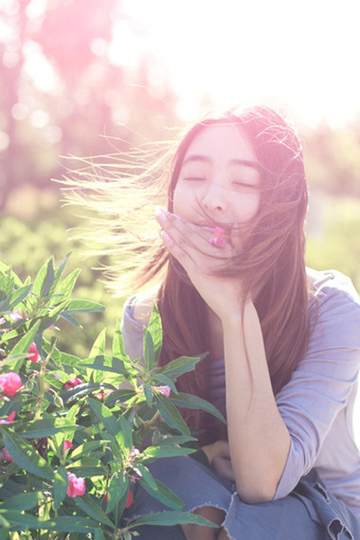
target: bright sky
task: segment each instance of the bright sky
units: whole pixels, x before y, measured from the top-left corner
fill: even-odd
[[[360,0],[303,0],[299,1],[283,0],[123,0],[123,8],[147,35],[138,39],[120,25],[115,35],[112,57],[131,67],[142,50],[158,56],[153,75],[161,81],[161,72],[165,70],[182,100],[179,110],[185,118],[199,115],[199,104],[205,93],[221,108],[233,105],[260,102],[283,106],[306,123],[316,123],[324,118],[336,125],[344,123],[360,111],[360,34],[359,30]]]

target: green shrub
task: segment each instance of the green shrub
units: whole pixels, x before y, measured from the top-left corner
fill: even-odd
[[[56,269],[52,257],[38,273],[33,284],[27,278],[24,283],[7,265],[0,264],[0,453],[2,463],[0,482],[0,539],[16,538],[64,540],[70,538],[103,540],[106,536],[118,540],[128,540],[137,534],[134,529],[144,524],[171,525],[181,523],[212,524],[195,514],[182,512],[183,504],[179,498],[150,474],[147,465],[159,457],[190,455],[196,450],[185,445],[196,442],[176,407],[201,408],[224,420],[213,406],[197,397],[177,392],[175,384],[178,376],[193,369],[202,358],[182,357],[162,367],[157,367],[162,341],[161,321],[155,305],[148,328],[144,327],[144,362],[130,360],[124,351],[120,328],[116,325],[110,353],[106,353],[104,329],[99,335],[85,359],[62,351],[57,347],[58,321],[62,319],[77,326],[77,316],[102,311],[104,306],[92,301],[71,298],[79,272],[75,269],[63,279],[62,275],[66,260]],[[167,512],[156,513],[132,520],[126,510],[132,503],[132,491],[137,483],[170,508]]]

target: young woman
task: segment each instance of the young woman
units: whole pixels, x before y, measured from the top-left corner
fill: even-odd
[[[130,356],[140,357],[142,349],[142,327],[148,323],[153,301],[157,302],[162,317],[164,341],[160,362],[164,364],[181,355],[194,355],[210,351],[194,372],[179,378],[178,389],[196,394],[214,403],[227,416],[227,429],[203,413],[187,415],[187,422],[197,431],[210,466],[203,465],[189,457],[158,460],[152,467],[152,473],[182,498],[186,510],[198,512],[218,524],[218,530],[191,525],[171,529],[152,527],[139,530],[141,539],[251,539],[304,540],[348,538],[360,539],[360,455],[353,438],[352,415],[360,363],[360,300],[349,279],[335,271],[319,272],[306,269],[304,259],[304,223],[307,207],[307,191],[301,146],[295,131],[275,112],[266,107],[255,107],[238,114],[233,112],[197,123],[181,140],[170,168],[163,176],[168,182],[167,205],[157,209],[156,216],[162,242],[152,247],[151,257],[146,259],[144,249],[140,254],[145,260],[140,272],[142,283],[158,281],[155,286],[131,297],[125,305],[122,325],[126,350]],[[166,508],[140,490],[133,507],[136,515]],[[146,191],[149,181],[144,175],[140,188]]]

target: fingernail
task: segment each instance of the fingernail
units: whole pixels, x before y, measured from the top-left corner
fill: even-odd
[[[159,206],[158,205],[155,209],[155,215],[157,219],[161,222],[165,223],[167,219],[166,213],[165,213],[164,209]]]
[[[170,242],[171,240],[170,236],[163,230],[160,232],[160,236],[164,243],[166,244]]]

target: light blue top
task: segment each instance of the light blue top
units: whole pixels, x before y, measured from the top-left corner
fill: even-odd
[[[292,491],[301,477],[315,467],[327,488],[336,496],[345,502],[360,520],[360,454],[354,440],[353,427],[353,413],[360,362],[360,299],[349,278],[336,271],[322,272],[310,271],[315,280],[312,287],[313,291],[309,301],[309,312],[311,332],[307,353],[294,372],[290,380],[276,396],[277,405],[291,436],[291,445],[286,465],[274,498],[282,498]],[[132,296],[125,305],[122,326],[125,350],[131,358],[142,357],[142,325],[132,318]],[[222,358],[211,362],[211,401],[225,414],[225,366]]]

